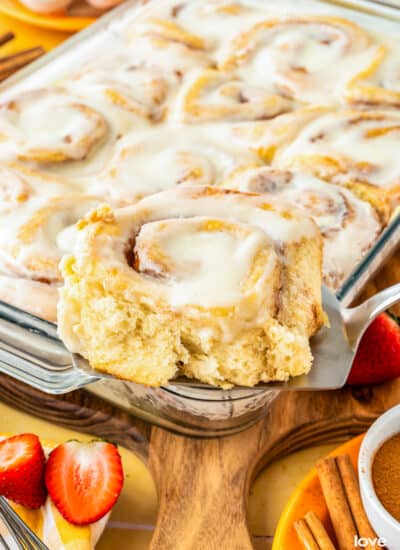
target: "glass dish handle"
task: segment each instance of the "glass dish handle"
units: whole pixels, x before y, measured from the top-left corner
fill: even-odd
[[[81,371],[73,366],[71,355],[57,336],[56,325],[43,320],[8,305],[0,301],[0,371],[37,389],[50,394],[63,394],[77,389],[99,380],[99,377]]]

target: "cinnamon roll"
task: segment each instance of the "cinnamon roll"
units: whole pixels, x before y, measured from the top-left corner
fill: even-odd
[[[0,274],[0,300],[51,322],[56,322],[57,318],[57,308],[59,288],[55,285],[33,280],[9,276]]]
[[[251,28],[239,34],[232,41],[225,56],[221,61],[218,67],[225,71],[236,70],[248,83],[271,82],[277,92],[285,96],[305,102],[321,104],[336,103],[342,95],[345,86],[357,71],[357,67],[363,68],[365,60],[369,58],[373,42],[368,33],[356,24],[344,19],[325,16],[307,16],[265,20],[257,23]]]
[[[196,123],[208,121],[233,121],[269,119],[292,109],[292,103],[280,95],[275,94],[259,85],[250,85],[233,74],[223,72],[212,69],[194,72],[182,88],[178,102],[178,119],[186,123]]]
[[[400,201],[400,169],[397,152],[398,138],[400,134],[400,114],[395,111],[368,111],[346,110],[335,111],[328,109],[309,109],[285,116],[267,129],[261,139],[264,145],[264,156],[271,158],[274,167],[310,173],[316,176],[347,187],[362,199],[371,203],[381,215],[383,222],[387,221],[391,208]]]
[[[0,158],[7,160],[17,159],[32,161],[39,163],[60,163],[71,160],[81,160],[85,158],[91,153],[95,146],[103,140],[107,131],[107,123],[102,115],[87,105],[77,101],[61,88],[50,88],[46,90],[36,90],[23,93],[0,105]]]
[[[216,66],[208,50],[206,42],[201,37],[186,31],[183,27],[167,19],[153,18],[147,18],[142,21],[136,22],[134,26],[126,30],[127,54],[132,56],[136,63],[146,68],[154,69],[162,73],[182,80],[187,73],[194,68]]]
[[[80,193],[71,193],[65,195],[48,197],[41,195],[35,195],[13,208],[5,208],[1,211],[0,224],[0,269],[6,274],[51,284],[61,282],[61,278],[58,265],[63,254],[71,250],[73,245],[75,233],[74,224],[92,208],[99,204],[99,200]]]
[[[216,185],[228,176],[232,170],[262,164],[256,151],[251,151],[250,138],[247,145],[232,134],[230,126],[219,125],[215,126],[208,126],[183,128],[179,126],[159,129],[137,134],[119,142],[113,155],[104,172],[97,177],[88,179],[87,184],[90,193],[104,198],[114,204],[122,205],[131,204],[144,197],[178,185]]]
[[[310,215],[320,228],[324,243],[323,268],[324,282],[336,291],[353,270],[364,254],[374,243],[382,229],[382,225],[376,212],[369,203],[360,200],[349,190],[321,180],[313,176],[269,167],[259,167],[243,171],[238,171],[229,179],[224,182],[224,187],[247,192],[260,193],[267,196],[281,199],[292,206],[303,210],[306,215]]]
[[[188,187],[171,189],[144,199],[135,205],[114,211],[107,206],[95,210],[80,222],[74,253],[64,257],[61,265],[64,281],[58,310],[59,332],[68,348],[85,356],[94,368],[122,378],[157,387],[181,373],[224,388],[234,384],[253,386],[260,381],[283,380],[309,371],[312,360],[308,339],[326,322],[321,303],[322,239],[314,221],[273,198],[266,200],[263,196],[205,187]]]
[[[203,0],[177,0],[170,8],[163,13],[163,17],[168,17],[177,22],[190,32],[198,32],[201,27],[201,35],[206,38],[207,42],[217,48],[220,43],[241,30],[254,25],[256,21],[264,19],[267,13],[271,10],[271,6],[264,2],[261,6],[247,0],[210,0],[206,2]]]
[[[391,48],[382,44],[377,49],[371,61],[351,79],[346,88],[346,97],[349,102],[353,104],[395,107],[400,107],[400,77],[399,46]]]
[[[47,197],[60,195],[70,193],[76,191],[73,182],[36,170],[19,162],[12,162],[0,164],[0,213],[7,213],[19,205],[26,202],[34,196],[42,195]]]
[[[164,116],[166,103],[172,87],[177,86],[177,78],[167,78],[158,70],[144,67],[132,60],[131,56],[121,55],[110,56],[95,65],[91,64],[80,71],[73,79],[78,94],[85,95],[90,101],[96,92],[100,92],[110,103],[137,117],[149,122],[160,122]]]

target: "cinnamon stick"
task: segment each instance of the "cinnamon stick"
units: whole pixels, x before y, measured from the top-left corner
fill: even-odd
[[[306,550],[336,550],[330,538],[318,516],[313,512],[308,512],[303,518],[295,522],[294,526],[300,541]]]
[[[375,539],[377,536],[372,527],[367,517],[362,503],[358,480],[354,468],[348,455],[341,455],[336,457],[336,461],[346,494],[347,499],[358,531],[358,536],[371,540]]]
[[[8,32],[0,36],[0,46],[2,46],[6,44],[15,38],[15,34],[12,32]]]
[[[44,49],[40,47],[37,47],[25,50],[14,54],[0,58],[0,80],[5,78],[14,72],[35,60],[39,57],[44,54]]]
[[[323,493],[329,512],[332,523],[340,550],[354,550],[354,540],[356,540],[358,535],[357,530],[346,495],[337,464],[333,457],[329,457],[317,462],[316,467]]]
[[[297,533],[299,539],[303,546],[307,550],[321,550],[314,537],[305,519],[300,519],[294,523],[294,527]]]
[[[310,529],[319,545],[322,550],[335,550],[334,545],[329,536],[324,526],[318,516],[314,512],[310,511],[305,515],[305,519]]]

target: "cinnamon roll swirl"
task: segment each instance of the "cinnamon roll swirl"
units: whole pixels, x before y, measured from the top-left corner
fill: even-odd
[[[382,229],[382,225],[376,212],[369,203],[360,200],[349,190],[326,182],[309,175],[266,167],[260,167],[243,171],[239,171],[232,177],[224,182],[224,187],[276,197],[301,210],[312,217],[319,227],[324,241],[323,270],[324,280],[327,285],[336,290],[351,273],[366,251],[373,245]]]
[[[155,17],[146,19],[136,23],[132,29],[128,28],[126,32],[127,53],[131,55],[135,62],[146,68],[157,70],[166,75],[175,77],[182,80],[189,71],[195,68],[216,66],[207,48],[207,44],[201,37],[186,31],[183,27],[176,23],[167,19]]]
[[[32,197],[41,195],[47,197],[61,195],[77,191],[72,182],[55,176],[41,172],[19,162],[11,162],[0,164],[0,213],[5,213],[12,212],[12,209],[30,200]]]
[[[400,114],[396,111],[363,111],[353,110],[308,109],[292,114],[286,115],[268,128],[262,137],[264,156],[269,157],[275,167],[309,173],[350,189],[363,200],[370,202],[386,222],[391,210],[400,201],[400,169],[397,152],[397,146],[400,133]]]
[[[219,125],[215,126],[208,126],[183,128],[178,126],[158,129],[135,135],[119,142],[113,155],[104,172],[95,178],[89,178],[86,185],[90,193],[103,197],[113,204],[122,205],[132,204],[142,198],[175,186],[184,185],[214,185],[220,183],[235,169],[262,164],[256,151],[251,151],[250,140],[248,146],[232,134],[230,126]]]
[[[69,192],[69,194],[47,197],[43,195],[35,195],[13,208],[2,208],[0,222],[0,268],[3,273],[10,275],[52,284],[62,282],[58,266],[62,255],[72,249],[75,233],[74,224],[91,209],[99,204],[99,200],[80,193]]]
[[[165,113],[166,103],[172,88],[177,86],[178,78],[168,78],[159,71],[144,67],[132,60],[131,56],[121,55],[111,55],[94,66],[90,64],[77,74],[73,80],[78,93],[85,95],[90,99],[98,91],[103,94],[107,101],[123,110],[151,123],[162,121]]]
[[[212,69],[194,72],[182,88],[178,102],[178,118],[185,123],[196,123],[208,121],[227,121],[258,120],[269,119],[292,109],[292,103],[285,98],[266,89],[261,86],[249,85],[233,74],[227,73]]]
[[[253,2],[245,0],[210,0],[206,2],[203,0],[177,0],[163,15],[177,22],[190,32],[198,33],[201,26],[201,35],[206,38],[208,43],[215,47],[217,47],[228,38],[244,29],[253,25],[259,20],[263,20],[268,12],[272,9],[265,1],[261,6]]]
[[[87,105],[76,100],[61,88],[50,88],[46,90],[36,90],[20,94],[13,99],[0,105],[0,158],[7,160],[15,159],[33,161],[39,163],[60,163],[71,160],[81,160],[87,157],[96,145],[102,141],[107,131],[107,123],[102,115]]]
[[[273,198],[267,201],[263,196],[205,187],[180,187],[151,196],[132,206],[114,211],[108,207],[98,208],[80,222],[74,253],[63,258],[62,271],[65,282],[61,292],[58,314],[60,335],[69,349],[86,357],[94,368],[122,378],[153,386],[164,384],[179,373],[225,387],[235,384],[253,386],[260,381],[281,380],[309,371],[312,360],[308,339],[326,321],[321,305],[321,277],[322,241],[316,223]]]
[[[400,107],[400,75],[399,46],[391,48],[382,44],[377,49],[371,61],[351,79],[346,88],[346,98],[350,103],[369,106]]]
[[[354,75],[358,67],[363,67],[373,43],[368,33],[356,24],[344,19],[325,16],[308,16],[266,20],[259,22],[233,39],[227,53],[218,66],[224,71],[235,70],[249,83],[272,82],[276,91],[285,96],[305,102],[320,104],[335,103],[342,96],[345,85]]]

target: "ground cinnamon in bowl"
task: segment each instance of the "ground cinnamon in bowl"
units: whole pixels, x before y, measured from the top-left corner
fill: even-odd
[[[396,520],[400,522],[400,433],[395,435],[383,443],[376,453],[372,465],[372,478],[375,491],[380,501],[384,507]]]

